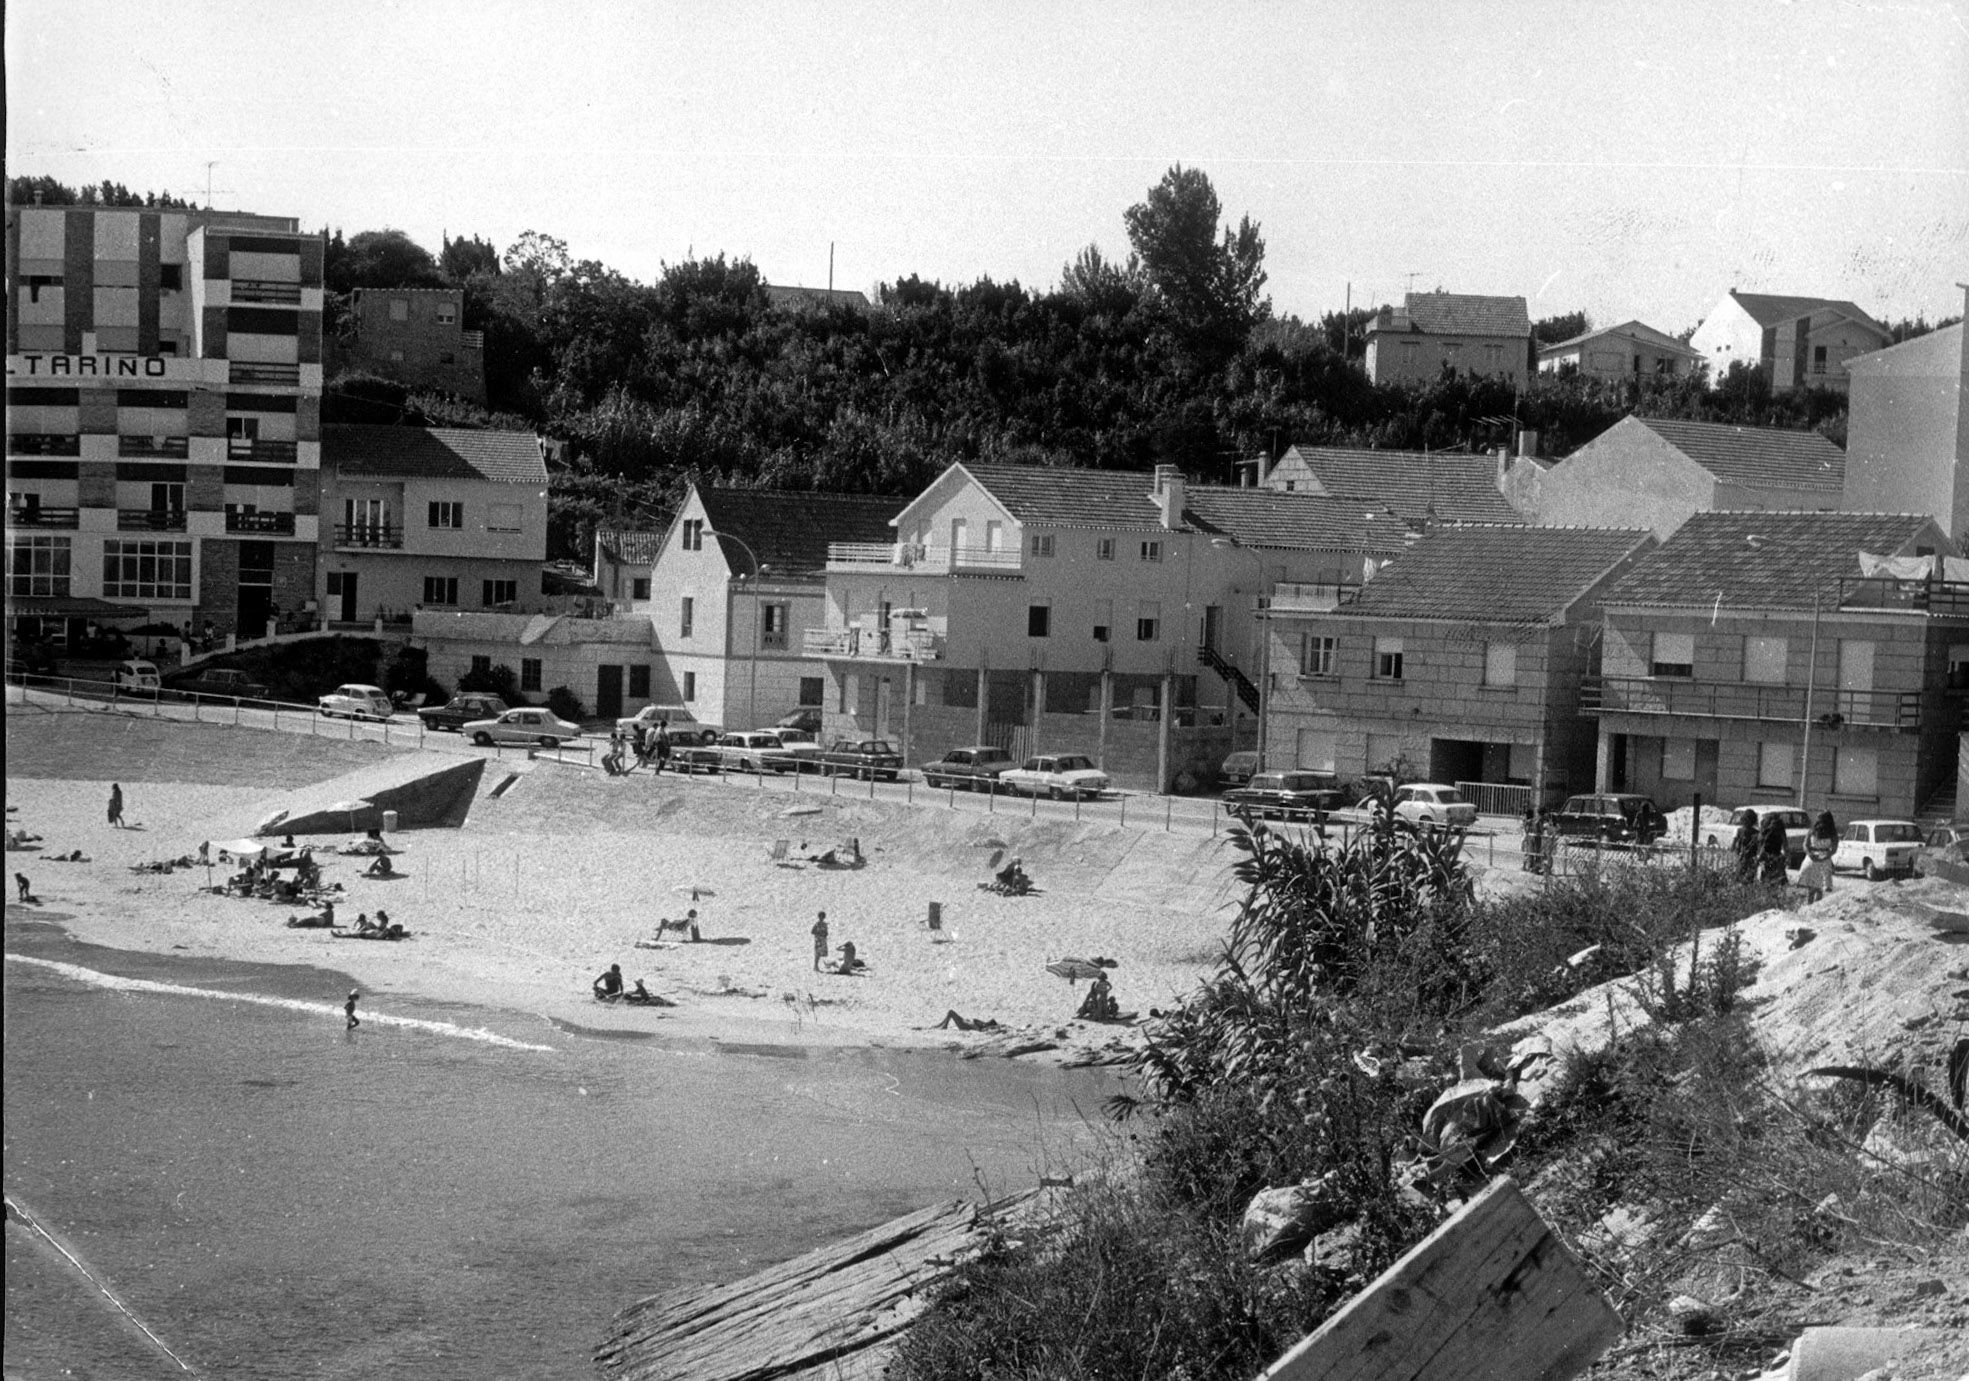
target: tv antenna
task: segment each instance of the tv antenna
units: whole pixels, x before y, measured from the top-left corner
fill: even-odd
[[[219,160],[209,160],[204,163],[207,173],[205,194],[206,198],[206,210],[214,209],[213,199],[214,191],[212,184],[212,171]],[[234,189],[217,189],[229,195],[234,195]]]
[[[1412,295],[1413,291],[1414,282],[1417,277],[1423,276],[1426,271],[1410,271],[1405,274],[1407,281],[1406,288],[1406,292]]]

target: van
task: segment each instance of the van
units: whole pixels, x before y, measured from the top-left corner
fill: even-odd
[[[115,673],[115,685],[119,691],[153,695],[157,694],[161,686],[160,674],[154,664],[146,660],[133,659],[122,662]]]

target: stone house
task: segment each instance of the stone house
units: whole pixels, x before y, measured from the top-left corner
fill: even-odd
[[[1365,368],[1372,383],[1433,382],[1446,372],[1505,378],[1516,384],[1524,382],[1530,362],[1532,333],[1525,298],[1443,293],[1406,293],[1401,308],[1384,307],[1366,326]]]
[[[1284,597],[1271,605],[1273,687],[1267,723],[1270,765],[1331,771],[1346,779],[1397,770],[1407,777],[1458,785],[1486,812],[1516,813],[1591,782],[1595,746],[1591,724],[1579,718],[1581,685],[1597,667],[1601,596],[1608,587],[1656,544],[1645,530],[1474,525],[1433,528],[1336,607],[1318,609]]]
[[[438,390],[483,405],[485,401],[483,331],[464,329],[464,289],[452,288],[358,288],[353,292],[349,310],[351,328],[345,338],[335,343],[332,361],[337,370],[361,371],[413,386]]]
[[[1707,363],[1702,352],[1669,335],[1634,319],[1616,325],[1597,329],[1537,349],[1537,367],[1540,374],[1579,375],[1607,379],[1669,379],[1691,375]]]
[[[1851,301],[1746,293],[1731,289],[1693,332],[1688,344],[1708,359],[1711,381],[1720,381],[1732,363],[1744,362],[1761,368],[1776,391],[1805,386],[1845,390],[1848,383],[1846,362],[1853,357],[1883,348],[1891,342],[1890,332]]]
[[[1665,810],[1689,804],[1696,795],[1719,806],[1777,803],[1832,810],[1837,818],[1908,815],[1953,783],[1955,747],[1969,681],[1969,583],[1936,577],[1934,558],[1957,554],[1946,534],[1927,516],[1833,513],[1720,512],[1694,514],[1672,537],[1607,591],[1601,674],[1588,685],[1585,708],[1598,722],[1595,787],[1651,794]]]
[[[1958,544],[1969,538],[1969,337],[1960,323],[1849,361],[1849,414],[1843,506],[1850,511],[1903,511],[1932,515]]]

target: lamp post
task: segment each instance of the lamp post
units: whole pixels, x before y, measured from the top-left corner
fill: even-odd
[[[1217,549],[1239,552],[1252,561],[1257,577],[1257,606],[1254,611],[1254,627],[1262,627],[1261,678],[1258,684],[1258,704],[1257,771],[1265,771],[1268,734],[1267,729],[1266,703],[1270,677],[1272,639],[1263,603],[1264,571],[1262,560],[1258,553],[1228,536],[1211,538],[1211,545]]]
[[[763,567],[754,551],[747,542],[735,535],[706,528],[701,535],[705,537],[714,537],[735,542],[744,550],[752,562],[752,592],[754,596],[754,626],[748,650],[748,677],[747,728],[756,728],[756,680],[758,652],[762,634],[760,623],[761,595],[760,589]]]

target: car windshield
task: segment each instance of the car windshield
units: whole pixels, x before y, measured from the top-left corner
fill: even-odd
[[[1881,843],[1917,843],[1921,840],[1918,827],[1911,823],[1901,823],[1889,822],[1875,825],[1875,841]]]
[[[1323,778],[1313,774],[1290,774],[1279,779],[1284,789],[1295,791],[1315,791],[1323,788],[1326,784]]]
[[[869,741],[862,746],[862,751],[875,754],[888,754],[894,752],[888,741]]]
[[[1444,804],[1457,804],[1464,801],[1459,792],[1452,788],[1439,788],[1434,791],[1435,799]]]
[[[1089,770],[1093,768],[1093,762],[1085,756],[1069,755],[1056,760],[1056,770],[1064,771]]]

